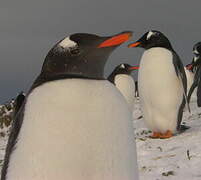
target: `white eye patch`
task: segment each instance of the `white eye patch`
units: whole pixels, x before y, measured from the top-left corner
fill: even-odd
[[[152,37],[151,36],[155,34],[154,32],[150,31],[149,32],[146,39],[148,40]]]
[[[60,46],[64,48],[68,48],[72,47],[77,46],[77,43],[74,41],[73,41],[69,39],[71,38],[67,37],[59,43]]]
[[[199,53],[196,48],[193,50],[193,53],[198,54],[199,54]]]
[[[125,68],[125,65],[123,64],[122,63],[120,67],[122,68]]]

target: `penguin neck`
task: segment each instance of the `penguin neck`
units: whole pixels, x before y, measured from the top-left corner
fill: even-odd
[[[162,43],[160,44],[153,44],[145,48],[147,50],[153,48],[163,48],[167,49],[171,51],[174,51],[171,44],[169,43]]]
[[[94,62],[89,64],[87,63],[79,62],[81,63],[68,63],[66,66],[65,64],[61,66],[57,64],[50,65],[46,64],[43,65],[41,73],[37,78],[33,84],[31,89],[32,89],[43,84],[47,82],[64,79],[74,79],[72,78],[79,79],[84,79],[101,80],[105,80],[103,75],[104,73],[104,67],[105,63],[101,62],[101,63],[94,61]]]
[[[75,59],[74,61],[63,58],[59,58],[61,59],[46,59],[43,65],[40,76],[46,78],[44,79],[53,78],[59,76],[73,77],[73,76],[86,78],[90,79],[103,79],[104,77],[104,67],[107,59],[99,59],[95,60],[91,59],[90,60],[84,59]]]

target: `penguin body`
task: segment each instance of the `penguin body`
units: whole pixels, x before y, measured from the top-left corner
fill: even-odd
[[[141,58],[140,67],[138,78],[140,99],[142,107],[144,119],[147,125],[153,132],[153,138],[168,138],[172,136],[176,131],[180,129],[180,124],[182,119],[183,109],[185,104],[184,95],[186,95],[186,78],[182,63],[176,53],[172,48],[167,38],[161,33],[157,31],[149,31],[139,40],[135,43],[130,45],[130,47],[134,47],[139,46],[145,48],[145,51]]]
[[[118,65],[108,78],[109,81],[113,83],[122,94],[126,100],[128,104],[131,111],[133,111],[134,100],[135,96],[135,83],[133,77],[132,78],[131,73],[134,69],[138,69],[138,67],[134,66],[133,67],[127,64],[122,64]]]
[[[117,75],[115,78],[115,84],[117,88],[118,88],[125,98],[127,102],[128,103],[131,110],[133,110],[133,108],[135,93],[134,95],[135,89],[135,84],[133,79],[130,75],[126,75],[122,74],[123,75]]]
[[[189,102],[192,96],[195,89],[197,88],[196,96],[197,100],[197,106],[200,107],[201,107],[201,82],[200,84],[201,80],[201,42],[199,42],[195,44],[193,48],[194,57],[191,63],[192,64],[187,65],[187,68],[195,74],[194,77],[192,85],[190,88],[189,92],[188,93],[188,102]]]
[[[144,114],[144,118],[148,126],[152,131],[164,133],[168,130],[175,132],[177,125],[177,115],[181,104],[183,99],[183,90],[181,86],[180,80],[177,78],[176,73],[174,66],[172,62],[172,53],[164,48],[152,48],[145,51],[141,59],[139,74],[138,78],[140,98],[141,100]],[[163,62],[161,62],[161,57],[163,57]]]
[[[46,83],[38,87],[31,92],[26,103],[26,109],[24,112],[24,121],[21,128],[15,150],[12,154],[8,170],[9,174],[8,178],[17,180],[26,179],[32,180],[43,179],[53,180],[58,179],[62,180],[69,179],[83,180],[84,179],[94,179],[98,180],[105,179],[130,179],[137,168],[132,165],[132,161],[135,161],[133,138],[130,136],[133,132],[132,125],[132,117],[128,110],[127,105],[124,99],[115,87],[106,80],[94,80],[66,79]],[[105,98],[110,104],[110,106],[106,105]],[[130,120],[126,122],[121,121],[125,119]],[[79,99],[79,103],[74,100]]]
[[[95,35],[83,34],[78,34],[72,35],[56,44],[46,57],[41,73],[35,81],[28,94],[25,102],[16,116],[6,150],[6,154],[1,176],[1,180],[53,180],[57,179],[62,180],[70,179],[83,180],[118,180],[122,179],[127,180],[138,180],[138,176],[136,156],[136,149],[134,141],[132,125],[132,115],[128,109],[128,105],[122,96],[112,84],[102,78],[103,74],[103,68],[109,54],[119,45],[127,40],[130,33],[126,32],[110,37],[100,37]],[[104,62],[99,62],[95,63],[96,59]],[[79,59],[84,55],[85,59]],[[85,51],[86,46],[89,50]]]

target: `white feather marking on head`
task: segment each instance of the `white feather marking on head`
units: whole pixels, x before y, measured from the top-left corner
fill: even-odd
[[[78,44],[74,41],[70,40],[70,39],[71,38],[67,37],[59,43],[60,46],[64,48],[67,48],[76,46]]]
[[[149,32],[146,39],[148,40],[152,37],[151,36],[155,34],[153,31],[149,31]]]
[[[195,54],[199,54],[199,53],[196,48],[193,50],[194,55]]]
[[[120,67],[122,68],[125,68],[125,65],[123,64],[122,63]]]

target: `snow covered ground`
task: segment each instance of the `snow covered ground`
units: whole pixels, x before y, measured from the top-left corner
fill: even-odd
[[[140,180],[201,180],[201,108],[197,107],[195,99],[190,103],[191,110],[191,114],[185,110],[184,115],[183,122],[187,125],[191,127],[190,129],[169,139],[151,139],[148,137],[150,134],[143,122],[143,118],[139,119],[137,118],[141,115],[139,101],[137,101],[133,114],[134,118],[134,123],[136,138],[138,157]]]
[[[169,139],[151,139],[148,137],[150,133],[146,127],[143,122],[143,118],[138,119],[142,115],[140,108],[139,100],[136,100],[135,106],[133,114],[134,118],[133,124],[134,124],[136,138],[138,157],[140,180],[201,180],[201,108],[196,107],[196,100],[192,101],[190,105],[191,109],[191,115],[186,110],[184,113],[184,117],[183,121],[191,128],[185,132]],[[0,167],[2,167],[4,154],[7,141],[8,137],[6,136],[4,137],[0,137]]]

